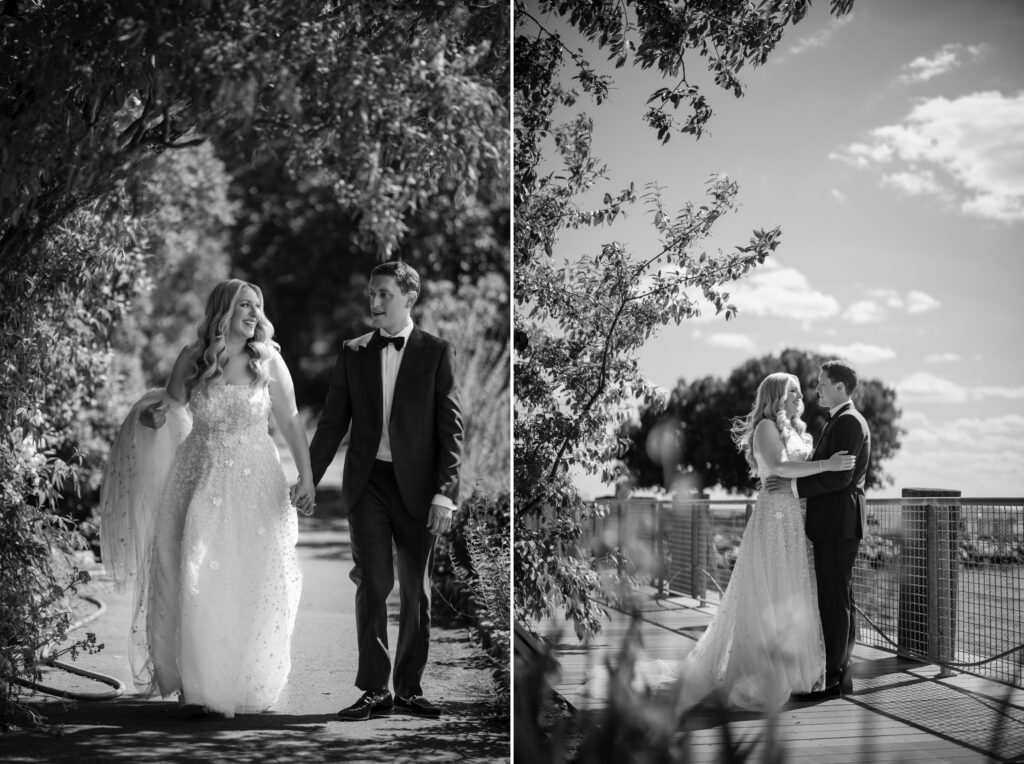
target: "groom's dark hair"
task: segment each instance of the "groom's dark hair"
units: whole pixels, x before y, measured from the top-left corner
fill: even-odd
[[[404,261],[394,260],[377,265],[370,273],[371,280],[374,276],[389,276],[393,278],[404,295],[412,291],[416,292],[418,296],[420,292],[420,278],[416,271]]]
[[[822,369],[833,383],[843,382],[847,394],[852,394],[858,384],[858,377],[856,369],[848,362],[841,360],[831,360],[822,364]]]

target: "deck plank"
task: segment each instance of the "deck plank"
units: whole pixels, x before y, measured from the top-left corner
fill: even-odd
[[[1024,761],[1024,691],[967,674],[941,678],[937,666],[912,662],[875,647],[858,645],[854,651],[856,694],[815,704],[789,705],[778,713],[775,733],[789,763],[852,764],[862,762],[948,762],[952,764],[987,764],[993,761]],[[630,615],[614,610],[602,633],[581,644],[570,627],[556,621],[543,622],[534,630],[550,639],[562,667],[555,690],[576,708],[599,713],[605,706],[603,683],[594,681],[608,661],[616,662],[625,638],[633,628]],[[652,596],[641,599],[635,607],[642,665],[655,665],[664,676],[689,652],[713,615],[714,607],[686,598],[657,598]],[[720,762],[720,730],[709,716],[689,731],[690,762]],[[758,740],[750,761],[765,761],[768,719],[760,714],[736,713],[728,715],[730,727],[745,738]],[[993,741],[992,730],[1001,722],[1002,738]]]

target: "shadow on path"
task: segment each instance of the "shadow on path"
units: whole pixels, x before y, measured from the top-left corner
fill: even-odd
[[[445,705],[447,716],[433,722],[399,714],[365,723],[344,723],[331,714],[264,714],[240,715],[230,719],[214,717],[198,720],[182,720],[167,716],[165,710],[172,707],[170,703],[137,699],[124,699],[113,702],[82,704],[61,712],[54,703],[49,718],[65,727],[64,735],[47,735],[32,731],[5,734],[1,745],[5,762],[74,761],[193,762],[198,760],[246,762],[286,761],[452,761],[496,761],[507,757],[507,726],[481,719],[475,704],[450,702]]]

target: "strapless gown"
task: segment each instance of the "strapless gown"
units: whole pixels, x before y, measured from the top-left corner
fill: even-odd
[[[195,390],[189,403],[192,423],[183,440],[171,447],[172,460],[161,490],[148,511],[138,497],[152,487],[140,488],[138,460],[155,466],[157,459],[145,438],[168,440],[175,425],[171,421],[152,436],[131,415],[111,454],[110,496],[103,502],[112,536],[110,554],[114,564],[124,559],[122,579],[137,577],[135,610],[131,630],[133,675],[140,692],[168,696],[183,691],[186,700],[230,717],[237,713],[265,711],[277,700],[290,672],[290,643],[301,591],[301,574],[296,554],[297,520],[276,446],[268,431],[271,402],[267,386],[213,385],[207,391]],[[139,540],[148,522],[153,527],[151,545]]]
[[[810,545],[805,534],[805,511],[798,499],[790,493],[772,494],[761,492],[745,529],[732,575],[716,615],[694,648],[685,657],[682,668],[682,693],[693,699],[712,689],[719,691],[728,706],[753,711],[773,711],[786,703],[791,693],[807,692],[824,685],[825,652]],[[812,451],[811,445],[794,434],[786,441],[783,460],[805,460]],[[762,466],[758,471],[762,480],[771,474]]]

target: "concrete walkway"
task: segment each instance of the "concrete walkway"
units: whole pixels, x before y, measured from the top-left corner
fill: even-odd
[[[293,639],[292,670],[288,685],[271,713],[185,721],[165,716],[173,701],[139,697],[133,690],[127,656],[129,595],[116,593],[100,567],[93,570],[94,581],[84,588],[104,600],[108,610],[82,630],[95,632],[104,649],[97,654],[79,656],[78,666],[120,678],[129,688],[124,696],[108,701],[79,702],[63,708],[61,701],[39,693],[30,697],[47,719],[63,726],[63,736],[24,731],[0,735],[0,760],[7,762],[69,762],[73,761],[164,762],[220,761],[243,762],[492,762],[509,760],[509,719],[495,717],[489,666],[462,626],[436,618],[423,692],[443,711],[442,719],[432,721],[404,715],[358,723],[340,722],[334,714],[360,695],[353,683],[356,672],[354,586],[348,576],[351,560],[346,522],[329,517],[300,518],[299,554],[304,578],[302,596]],[[106,686],[55,671],[47,673],[46,683],[74,691],[101,692]],[[389,636],[393,650],[397,640],[397,618],[393,617]],[[397,615],[397,589],[392,610]]]

